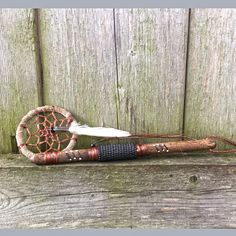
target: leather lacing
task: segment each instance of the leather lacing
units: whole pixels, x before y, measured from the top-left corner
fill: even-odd
[[[220,136],[209,136],[208,139],[211,139],[213,141],[219,141],[225,144],[232,145],[230,146],[236,147],[236,142],[227,138]],[[209,149],[209,152],[218,154],[225,153],[236,153],[236,148],[232,148],[232,149],[221,150]]]

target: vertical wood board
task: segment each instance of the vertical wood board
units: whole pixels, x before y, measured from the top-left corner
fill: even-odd
[[[236,56],[236,9],[193,9],[191,13],[189,52],[187,86],[185,125],[185,130],[186,134],[196,137],[200,137],[215,134],[229,137],[230,138],[235,137],[236,127],[236,93],[235,95],[236,87]]]
[[[4,153],[11,152],[14,145],[14,139],[16,128],[22,116],[23,116],[31,109],[38,106],[39,102],[38,83],[37,54],[35,40],[35,33],[34,10],[30,9],[0,9],[0,75],[1,79],[0,94],[0,153]]]
[[[116,83],[117,77],[115,63],[114,28],[113,9],[45,9],[41,11],[40,19],[41,25],[42,57],[44,76],[44,89],[45,103],[64,107],[69,110],[83,123],[94,126],[104,126],[117,127],[116,102]]]
[[[186,57],[188,22],[188,9],[115,9],[116,41],[118,61],[118,81],[119,103],[118,118],[120,128],[131,130],[134,133],[142,132],[147,133],[152,133],[156,132],[165,133],[182,133],[184,98],[185,76]]]

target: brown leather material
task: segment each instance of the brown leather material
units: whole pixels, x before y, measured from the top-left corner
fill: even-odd
[[[98,160],[99,154],[98,147],[91,147],[93,148],[86,149],[74,150],[58,152],[54,152],[42,153],[34,154],[33,163],[41,165],[48,164],[70,163],[76,162],[87,161]]]
[[[136,156],[145,156],[155,154],[169,153],[184,152],[198,151],[203,150],[208,150],[212,149],[216,147],[216,143],[210,138],[199,140],[191,140],[171,142],[162,143],[140,144],[136,144]],[[98,160],[100,155],[98,147],[93,147],[88,149],[74,150],[62,152],[58,152],[40,153],[34,155],[33,162],[37,164],[48,164],[69,163],[87,161]]]
[[[216,147],[216,143],[211,139],[205,138],[207,139],[197,140],[189,140],[183,141],[169,142],[163,143],[143,144],[138,144],[137,147],[137,155],[139,156],[152,155],[152,154],[165,153],[186,152],[197,151],[204,150],[208,150],[212,149]]]
[[[234,141],[221,136],[210,136],[207,138],[213,141],[219,141],[225,144],[230,145],[234,147],[236,147],[236,142]],[[230,149],[218,150],[209,149],[210,152],[218,154],[225,153],[236,153],[236,148],[234,148]]]

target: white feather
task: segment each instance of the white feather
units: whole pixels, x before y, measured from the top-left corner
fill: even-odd
[[[98,127],[90,127],[86,125],[81,125],[78,123],[72,123],[70,127],[69,128],[69,132],[73,133],[73,134],[89,136],[104,137],[126,137],[131,135],[130,133],[126,131],[120,130],[114,128]]]

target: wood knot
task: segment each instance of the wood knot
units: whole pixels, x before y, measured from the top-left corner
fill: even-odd
[[[189,180],[190,182],[195,183],[196,183],[198,179],[197,176],[194,175],[190,177]]]

